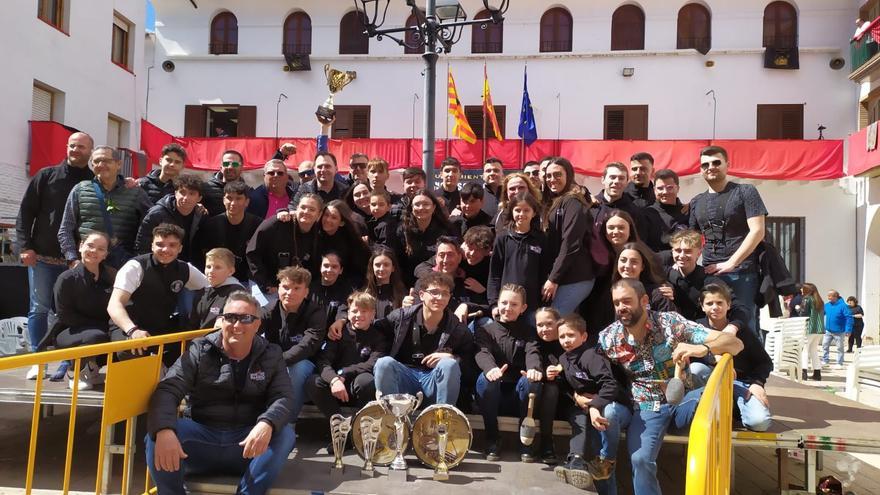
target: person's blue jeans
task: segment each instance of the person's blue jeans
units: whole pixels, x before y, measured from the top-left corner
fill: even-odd
[[[744,308],[749,316],[748,326],[750,331],[754,333],[758,338],[760,342],[763,342],[763,336],[760,331],[758,324],[757,313],[758,309],[755,300],[757,294],[760,287],[760,281],[757,273],[753,271],[726,273],[719,276],[729,287],[736,297],[738,303],[742,304]]]
[[[63,265],[56,265],[37,261],[35,266],[28,267],[29,299],[29,310],[27,316],[27,329],[31,351],[35,351],[38,345],[48,331],[48,313],[54,309],[54,296],[53,291],[56,280],[68,268]]]
[[[414,395],[419,391],[423,392],[426,403],[448,404],[453,405],[457,402],[461,384],[461,371],[458,362],[452,358],[441,359],[434,368],[426,370],[410,367],[402,364],[388,355],[378,360],[374,368],[374,373],[376,388],[383,395],[388,394],[403,393]]]
[[[843,365],[844,361],[845,343],[846,333],[834,333],[826,332],[823,337],[823,350],[822,363],[828,365],[830,358],[830,347],[832,342],[836,342],[838,355],[837,362],[838,365]]]
[[[274,433],[267,449],[263,454],[253,459],[243,459],[243,447],[238,444],[246,438],[253,426],[228,430],[215,429],[198,423],[190,419],[182,418],[177,420],[176,435],[187,458],[181,460],[181,469],[173,472],[158,471],[154,463],[155,443],[148,433],[146,437],[146,461],[152,478],[160,494],[185,495],[184,482],[184,474],[205,474],[209,473],[228,474],[234,473],[242,475],[237,492],[241,494],[263,494],[267,492],[285,463],[295,444],[295,435],[289,425]]]
[[[295,424],[306,400],[306,383],[308,379],[315,371],[315,365],[310,359],[304,359],[287,367],[293,391],[293,401],[291,409],[292,422]]]
[[[499,433],[498,418],[500,412],[507,414],[517,414],[521,422],[527,413],[529,393],[536,393],[536,404],[540,404],[541,382],[530,382],[525,376],[520,376],[517,382],[503,382],[502,380],[490,381],[486,378],[485,373],[481,373],[476,382],[476,397],[484,422],[486,434],[491,439],[497,439]]]
[[[602,415],[609,423],[604,431],[595,430],[591,423],[589,412],[574,405],[569,412],[569,420],[572,430],[572,435],[569,442],[569,453],[585,457],[588,444],[593,446],[593,451],[603,458],[610,460],[616,460],[620,438],[620,426],[617,408],[624,406],[612,401],[603,408]]]
[[[751,395],[746,384],[737,380],[733,384],[734,406],[734,414],[739,417],[743,426],[752,431],[762,432],[768,430],[772,422],[770,409]],[[685,430],[689,428],[694,416],[704,389],[698,388],[687,393],[680,404],[676,407],[674,427],[678,430]]]
[[[705,386],[714,369],[714,367],[709,366],[701,362],[691,362],[688,367],[688,371],[691,375],[692,384],[695,389],[700,388]]]
[[[562,317],[577,311],[580,305],[589,295],[594,285],[595,280],[589,280],[569,284],[559,285],[552,302],[551,306],[559,311]]]

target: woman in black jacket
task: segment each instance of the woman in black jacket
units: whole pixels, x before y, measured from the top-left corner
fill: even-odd
[[[344,195],[343,200],[352,212],[356,214],[363,224],[365,229],[367,221],[371,216],[370,207],[370,196],[371,190],[367,181],[356,180]],[[366,235],[365,231],[362,235]]]
[[[672,288],[666,281],[655,258],[655,254],[643,243],[639,241],[624,244],[617,258],[616,270],[612,277],[612,284],[623,278],[640,280],[650,298],[650,308],[655,311],[677,311],[674,301],[674,293]]]
[[[343,276],[355,286],[360,286],[364,280],[366,263],[370,255],[368,246],[363,239],[366,229],[358,216],[353,214],[343,200],[331,200],[325,207],[321,217],[318,254],[322,256],[327,253],[334,252],[338,255],[343,267]]]
[[[93,232],[82,241],[79,248],[82,262],[60,275],[54,287],[55,307],[55,319],[49,339],[54,336],[55,347],[60,349],[109,342],[109,318],[107,308],[112,290],[115,273],[103,263],[108,254],[109,240],[106,234],[99,232]],[[101,356],[83,361],[78,390],[91,389],[99,380],[98,370],[102,364],[96,361],[105,359]],[[73,379],[68,385],[73,388]]]
[[[406,295],[406,290],[401,277],[399,265],[394,251],[384,246],[379,245],[375,248],[367,266],[366,285],[364,291],[377,299],[376,315],[377,319],[385,318],[392,311],[401,307],[403,299]]]
[[[426,189],[418,190],[408,204],[402,216],[402,221],[398,229],[398,238],[403,240],[402,252],[398,253],[398,258],[401,262],[403,270],[402,276],[405,283],[409,286],[413,286],[415,281],[414,270],[420,264],[435,254],[437,241],[440,237],[454,232],[443,207],[432,192]]]
[[[566,158],[554,157],[549,163],[545,172],[546,190],[552,202],[545,215],[546,232],[548,240],[548,256],[554,260],[547,280],[542,287],[542,296],[545,301],[552,301],[552,306],[564,315],[574,312],[590,293],[594,284],[595,272],[590,250],[592,231],[592,220],[588,202],[582,193],[581,187],[576,183],[573,166]]]

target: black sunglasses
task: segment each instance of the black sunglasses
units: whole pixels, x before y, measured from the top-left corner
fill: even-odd
[[[314,170],[304,170],[306,171],[298,172],[298,174],[301,178],[310,177],[314,176],[315,174]]]
[[[722,160],[718,159],[717,159],[706,162],[702,162],[700,166],[702,170],[707,170],[710,166],[719,167],[722,165]]]
[[[229,323],[234,324],[240,322],[243,324],[250,324],[260,319],[256,316],[248,314],[228,313],[224,313],[219,316]]]

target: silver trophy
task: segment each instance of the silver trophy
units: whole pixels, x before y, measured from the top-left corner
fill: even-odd
[[[362,476],[367,477],[375,477],[375,472],[373,465],[373,456],[374,458],[377,443],[382,427],[382,419],[365,416],[360,421],[361,434],[365,459],[365,463],[361,471]]]
[[[402,478],[401,481],[405,481],[406,477],[407,465],[403,455],[406,445],[403,441],[405,424],[404,419],[419,407],[423,398],[422,392],[418,392],[415,397],[408,394],[393,394],[383,395],[378,399],[382,407],[387,413],[392,414],[395,418],[395,432],[394,449],[397,454],[390,466],[389,475],[398,478]],[[399,474],[393,474],[396,470]]]
[[[330,428],[333,452],[334,454],[334,464],[331,468],[331,476],[341,476],[344,471],[344,466],[342,458],[346,441],[348,434],[351,429],[351,425],[352,417],[345,417],[340,414],[335,414],[330,417]]]

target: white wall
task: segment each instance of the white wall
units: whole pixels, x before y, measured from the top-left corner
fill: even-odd
[[[16,1],[3,3],[2,28],[0,32],[0,61],[4,74],[0,79],[0,108],[4,109],[0,123],[0,183],[0,221],[14,221],[20,200],[28,180],[26,169],[29,146],[28,121],[31,117],[33,82],[37,80],[64,93],[63,123],[91,134],[98,145],[106,141],[108,113],[130,122],[127,143],[137,149],[139,142],[139,121],[143,103],[144,85],[139,77],[143,72],[143,31],[146,3],[142,0],[95,0],[70,2],[70,10],[68,34],[63,33],[37,18],[36,1]],[[134,24],[130,34],[130,43],[134,43],[131,73],[111,63],[111,32],[114,10]]]
[[[604,104],[649,104],[649,139],[704,139],[712,136],[712,102],[704,93],[714,88],[718,99],[717,138],[755,139],[756,104],[805,103],[805,138],[815,138],[817,124],[825,124],[828,138],[842,138],[854,129],[856,87],[846,79],[850,67],[835,72],[827,64],[834,56],[847,58],[855,8],[849,0],[805,0],[795,3],[800,13],[800,71],[763,69],[762,18],[765,1],[707,2],[713,14],[713,49],[707,57],[690,50],[675,50],[677,12],[683,2],[648,0],[641,2],[646,15],[646,50],[642,52],[609,52],[611,15],[620,2],[608,0],[563,2],[572,13],[575,25],[572,54],[538,54],[539,18],[546,9],[561,2],[514,0],[506,17],[503,55],[489,55],[489,71],[495,105],[507,105],[507,136],[515,137],[521,96],[524,59],[528,58],[530,91],[540,137],[564,139],[602,139]],[[157,64],[168,58],[178,65],[174,73],[154,73],[150,103],[150,120],[173,134],[183,134],[184,105],[211,101],[258,106],[257,135],[274,136],[276,99],[281,91],[291,98],[281,102],[280,134],[305,137],[315,133],[314,109],[327,95],[322,68],[324,63],[358,72],[358,77],[337,99],[338,104],[372,104],[371,136],[379,138],[411,137],[414,93],[422,97],[422,61],[418,55],[402,55],[403,49],[390,40],[370,40],[370,56],[338,56],[338,23],[343,14],[353,8],[351,2],[303,0],[296,5],[311,16],[313,27],[312,72],[282,73],[283,59],[280,54],[283,20],[292,10],[289,5],[262,0],[244,3],[228,0],[200,1],[198,10],[179,0],[157,0]],[[480,105],[483,56],[470,54],[470,29],[466,29],[451,55],[439,57],[437,135],[446,136],[445,63],[451,64],[462,100],[465,105]],[[239,55],[208,55],[210,18],[223,9],[231,10],[239,20]],[[408,14],[402,2],[392,2],[386,26],[402,26]],[[477,13],[483,2],[471,0],[461,2],[470,15]],[[415,110],[416,136],[421,135],[421,100]],[[622,67],[635,67],[635,77],[622,78]],[[704,67],[707,60],[716,62],[713,68]]]

